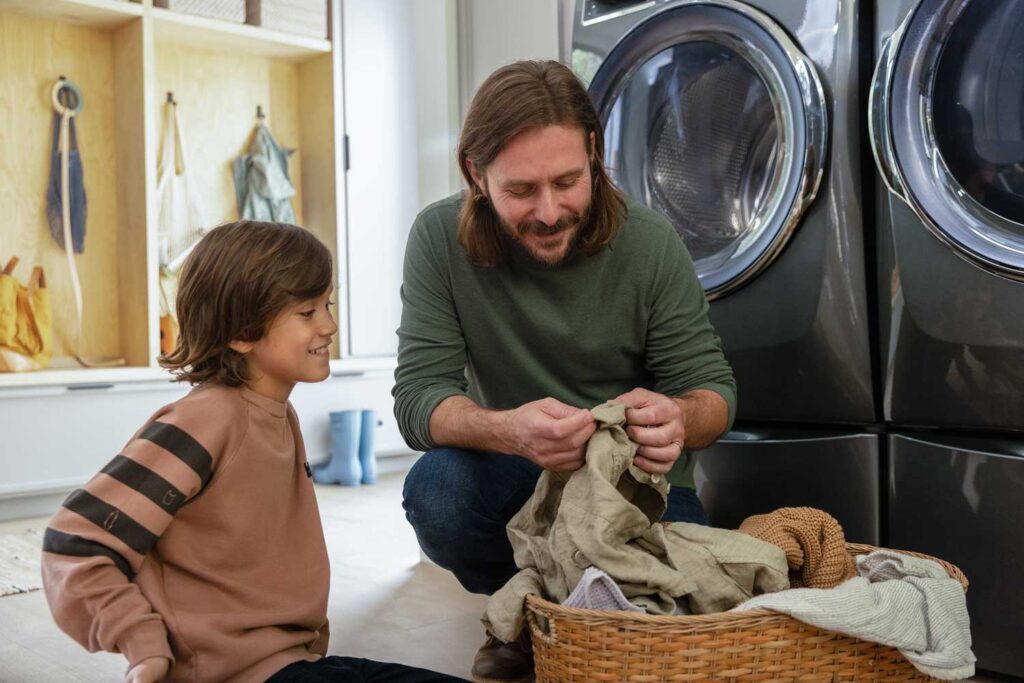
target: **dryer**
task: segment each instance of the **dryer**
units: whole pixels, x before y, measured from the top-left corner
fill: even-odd
[[[666,215],[686,242],[710,302],[710,316],[738,382],[737,428],[700,457],[696,474],[698,490],[714,524],[728,525],[750,514],[821,500],[843,523],[854,541],[878,542],[879,436],[865,427],[876,422],[860,197],[860,112],[857,47],[858,3],[852,0],[670,0],[624,1],[578,0],[571,65],[586,83],[605,127],[606,164],[618,187]],[[788,476],[794,466],[803,467],[803,477]]]
[[[889,0],[877,3],[875,38],[878,58],[870,95],[871,140],[881,180],[878,194],[880,347],[884,372],[884,414],[889,426],[887,531],[890,545],[936,554],[961,566],[972,583],[967,595],[978,666],[983,669],[1024,677],[1024,595],[1015,586],[1024,571],[1024,552],[1019,542],[1024,523],[1024,296],[1024,4],[1016,0]]]

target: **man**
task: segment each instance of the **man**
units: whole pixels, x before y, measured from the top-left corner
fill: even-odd
[[[458,159],[469,190],[425,208],[409,233],[402,290],[403,309],[394,395],[398,423],[409,446],[425,452],[405,481],[404,506],[423,551],[440,566],[450,569],[468,590],[491,595],[517,571],[504,527],[532,493],[541,470],[574,471],[584,464],[585,445],[596,425],[588,408],[611,399],[627,404],[628,436],[639,445],[635,464],[646,472],[667,474],[673,487],[665,520],[707,522],[694,490],[692,451],[708,446],[732,424],[736,385],[707,317],[707,304],[685,246],[666,218],[623,196],[611,183],[603,166],[603,130],[588,95],[571,71],[556,62],[518,62],[499,69],[483,83],[470,106],[458,146]],[[473,678],[479,681],[532,680],[532,657],[528,642],[506,644],[489,637],[474,661]]]

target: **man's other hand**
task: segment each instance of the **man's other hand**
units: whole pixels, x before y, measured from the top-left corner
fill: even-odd
[[[504,440],[507,445],[507,451],[524,457],[545,469],[556,471],[575,471],[584,465],[586,443],[596,429],[596,420],[589,410],[573,407],[549,397],[526,404],[508,412],[504,432]]]
[[[630,439],[639,445],[634,461],[635,466],[649,473],[665,474],[670,470],[682,453],[686,438],[685,414],[682,401],[641,388],[637,388],[613,400],[626,405],[627,433]]]

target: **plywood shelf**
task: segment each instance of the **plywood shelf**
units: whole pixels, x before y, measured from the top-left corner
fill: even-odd
[[[157,216],[156,173],[167,91],[174,91],[186,131],[186,149],[210,226],[238,218],[230,163],[248,148],[259,104],[279,144],[297,150],[289,162],[296,222],[316,234],[329,248],[335,260],[340,291],[346,290],[345,184],[342,157],[342,55],[331,42],[156,8],[151,0],[0,0],[0,31],[10,60],[0,71],[4,90],[24,103],[0,127],[0,135],[15,143],[0,151],[0,208],[17,229],[0,231],[0,257],[21,256],[20,279],[34,264],[45,266],[55,313],[55,360],[48,370],[23,374],[0,373],[0,391],[162,380],[169,376],[158,366],[160,308],[157,287]],[[45,190],[49,174],[52,116],[48,87],[63,73],[81,88],[86,104],[77,124],[88,202],[86,252],[75,256],[84,289],[84,348],[74,345],[75,312],[64,254],[48,233]],[[393,369],[394,357],[352,361],[342,332],[332,346],[332,372],[340,375]],[[125,358],[127,367],[81,368],[66,359],[78,350],[89,358]],[[331,35],[340,35],[341,0],[331,0]],[[345,322],[349,310],[341,304],[337,315]]]
[[[172,381],[172,374],[159,367],[125,367],[93,368],[81,367],[71,358],[54,359],[52,366],[45,370],[27,373],[0,373],[0,396],[4,389],[13,389],[31,387],[75,387],[79,388],[100,387],[104,385],[138,382]],[[332,376],[359,375],[370,372],[392,372],[398,362],[392,355],[379,357],[335,359],[330,362]]]
[[[0,10],[9,10],[53,19],[59,21],[99,28],[113,28],[127,22],[140,18],[144,12],[144,7],[139,3],[121,0],[0,0]]]
[[[155,347],[150,344],[152,323],[148,317],[148,271],[145,207],[146,165],[141,105],[144,92],[141,56],[143,52],[143,20],[124,22],[114,28],[61,20],[43,14],[9,11],[0,3],[0,26],[8,59],[0,66],[0,82],[17,104],[0,123],[0,135],[11,142],[0,153],[0,207],[13,229],[0,230],[0,260],[16,256],[22,260],[13,275],[24,283],[33,266],[44,267],[54,314],[54,356],[122,357],[134,366],[149,366]],[[83,337],[79,347],[72,277],[63,248],[51,236],[46,207],[52,164],[51,154],[54,114],[48,91],[59,75],[66,75],[82,92],[84,105],[75,122],[87,202],[84,252],[74,256],[83,294]]]
[[[45,370],[27,373],[0,373],[0,395],[3,389],[33,387],[91,387],[128,382],[170,380],[171,376],[161,368],[147,367],[123,367],[101,368],[72,367],[64,359],[55,361],[56,365]]]
[[[270,30],[245,24],[237,24],[183,13],[155,7],[153,11],[155,35],[158,40],[215,50],[268,57],[299,62],[332,52],[331,41],[324,39],[317,39]]]

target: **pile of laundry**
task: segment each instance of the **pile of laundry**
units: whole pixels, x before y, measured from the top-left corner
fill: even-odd
[[[625,406],[606,402],[592,410],[600,427],[588,443],[586,464],[574,473],[543,472],[533,495],[507,526],[519,572],[489,599],[483,621],[491,633],[507,643],[516,639],[524,627],[525,597],[532,593],[574,607],[674,615],[770,609],[824,629],[897,648],[920,672],[944,680],[965,679],[975,674],[964,588],[935,561],[881,549],[854,559],[847,553],[842,527],[828,513],[811,508],[785,508],[746,519],[738,530],[718,529],[690,523],[660,523],[670,486],[664,477],[643,472],[632,463],[637,447],[625,434]]]

